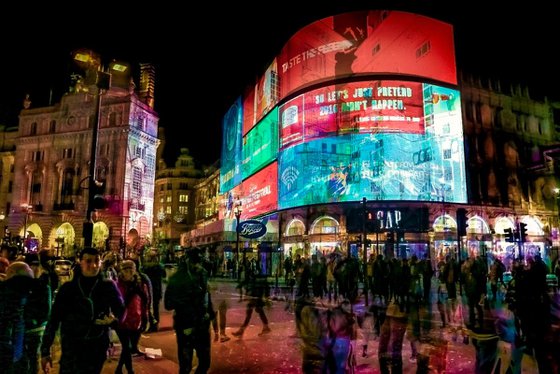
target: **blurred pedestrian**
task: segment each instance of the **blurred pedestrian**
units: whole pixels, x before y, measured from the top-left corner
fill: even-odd
[[[44,372],[49,373],[52,367],[51,350],[56,334],[60,327],[61,354],[59,374],[94,373],[100,373],[106,358],[109,342],[109,326],[122,318],[124,310],[124,305],[122,297],[115,283],[109,280],[104,279],[100,273],[101,259],[98,250],[87,246],[81,251],[79,256],[80,270],[71,281],[64,283],[60,288],[55,300],[50,318],[47,325],[41,348],[42,357],[41,362]]]
[[[159,257],[156,249],[152,249],[147,255],[143,265],[143,272],[147,275],[150,280],[152,288],[152,317],[149,322],[150,326],[148,331],[153,332],[158,331],[160,316],[160,305],[163,294],[163,280],[166,275],[165,270],[159,259]]]
[[[247,295],[249,300],[247,304],[245,320],[239,329],[231,334],[240,338],[249,324],[254,309],[258,313],[263,325],[261,332],[257,335],[261,336],[272,332],[269,326],[267,317],[264,311],[264,307],[269,296],[269,286],[265,275],[260,275],[250,274],[245,284],[247,291]]]
[[[190,374],[192,368],[193,350],[197,350],[198,364],[195,374],[201,374],[206,373],[210,366],[211,355],[210,332],[210,317],[208,299],[208,288],[207,273],[201,264],[200,249],[191,247],[179,263],[177,271],[170,278],[164,296],[164,305],[167,310],[173,310],[174,326],[178,346],[179,374]]]
[[[16,261],[9,266],[6,272],[6,280],[0,283],[0,374],[10,374],[20,372],[18,364],[21,365],[24,355],[25,322],[24,309],[29,297],[32,288],[33,272],[29,266],[25,263]]]
[[[216,280],[209,282],[210,291],[213,308],[217,308],[217,312],[215,311],[215,318],[212,319],[212,325],[214,332],[214,341],[226,342],[230,340],[230,337],[226,335],[227,314],[227,310],[229,306],[229,300],[230,296],[224,284]]]

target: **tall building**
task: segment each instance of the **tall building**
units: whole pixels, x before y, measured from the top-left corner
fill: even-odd
[[[165,245],[173,247],[179,246],[181,234],[187,232],[194,226],[195,214],[194,186],[198,184],[203,174],[202,170],[197,169],[193,158],[189,153],[188,148],[182,148],[176,161],[174,167],[167,167],[162,159],[160,160],[155,182],[154,221],[154,239],[158,245]]]
[[[103,198],[105,204],[93,213],[93,246],[117,249],[126,243],[131,250],[152,236],[154,187],[158,141],[158,116],[153,107],[154,68],[147,64],[141,66],[142,80],[153,80],[142,85],[145,89],[141,97],[135,91],[128,68],[111,64],[104,77],[111,77],[112,85],[106,87],[99,80],[100,63],[97,59],[89,61],[81,76],[76,76],[70,91],[62,97],[60,102],[48,107],[33,108],[28,105],[20,113],[15,155],[12,200],[9,217],[9,228],[14,235],[25,237],[28,250],[40,248],[56,248],[60,255],[73,256],[76,250],[83,246],[83,225],[85,221],[89,193],[97,193],[96,200]],[[95,158],[95,169],[96,191],[88,191],[88,177],[92,159],[91,144],[96,125],[98,137]]]

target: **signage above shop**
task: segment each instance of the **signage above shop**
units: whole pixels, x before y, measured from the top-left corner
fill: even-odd
[[[266,225],[261,222],[257,220],[247,220],[242,222],[237,226],[237,230],[240,235],[246,238],[253,239],[261,237],[265,235],[267,231]]]
[[[390,207],[377,207],[371,206],[367,208],[366,225],[367,232],[375,232],[377,229],[380,232],[401,230],[411,232],[421,232],[426,231],[429,227],[429,212],[427,208]],[[362,232],[362,223],[363,211],[361,207],[350,211],[347,215],[347,230],[350,232]]]

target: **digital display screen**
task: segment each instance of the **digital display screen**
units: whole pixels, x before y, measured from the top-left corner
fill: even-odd
[[[278,165],[275,161],[240,184],[224,195],[223,204],[219,214],[219,218],[235,218],[234,213],[235,204],[240,200],[242,209],[241,220],[263,215],[278,209],[278,181],[277,177],[278,173]]]
[[[420,134],[424,133],[423,99],[422,84],[416,82],[394,81],[364,81],[344,84],[332,85],[310,91],[287,102],[280,107],[280,149],[303,142],[310,141],[314,139],[351,133],[393,132],[416,133]]]
[[[380,87],[394,87],[397,82],[400,87],[421,90],[422,104],[420,112],[414,105],[418,99],[418,91],[410,96],[415,116],[420,116],[421,121],[389,123],[384,129],[361,130],[349,133],[328,131],[322,136],[314,136],[284,148],[279,154],[279,208],[284,209],[297,206],[335,202],[358,201],[365,197],[369,200],[445,201],[457,203],[466,203],[464,151],[460,96],[457,90],[426,84],[416,87],[407,82],[382,81]],[[302,134],[306,133],[306,111],[302,110]],[[400,115],[407,117],[406,108]],[[301,103],[305,104],[306,100],[295,98]],[[280,118],[283,122],[283,111],[280,109]]]
[[[242,178],[245,179],[269,163],[277,157],[278,147],[278,108],[275,108],[250,131],[243,139],[242,155],[243,154]]]
[[[455,85],[457,84],[453,33],[452,25],[424,16],[405,12],[384,10],[346,13],[325,18],[309,25],[300,30],[286,43],[278,58],[278,72],[280,84],[280,99],[306,86],[335,78],[342,78],[365,74],[404,75],[424,77]]]
[[[278,75],[276,58],[274,60],[256,84],[254,88],[248,93],[244,102],[244,110],[246,114],[243,120],[243,135],[250,131],[254,125],[278,103],[279,98]]]
[[[241,97],[235,101],[226,114],[223,119],[222,134],[223,132],[222,154],[220,172],[220,192],[224,193],[230,190],[241,182],[242,139],[242,104]]]

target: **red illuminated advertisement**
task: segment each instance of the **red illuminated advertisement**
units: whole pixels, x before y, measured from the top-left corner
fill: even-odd
[[[271,64],[263,75],[256,84],[253,90],[252,88],[245,97],[244,105],[243,135],[250,131],[277,103],[279,93],[278,80],[277,63],[275,59]]]
[[[234,210],[235,206],[240,200],[242,209],[241,219],[247,219],[262,215],[276,210],[278,206],[278,180],[277,176],[278,166],[277,162],[275,161],[240,184],[227,193],[222,196],[222,203],[219,212],[219,219],[235,219]]]
[[[243,96],[243,109],[242,136],[246,135],[253,127],[256,123],[255,110],[254,104],[255,98],[255,91],[253,86],[247,90]]]
[[[452,84],[457,84],[454,56],[453,30],[451,25],[428,17],[397,11],[362,11],[342,14],[326,18],[307,26],[295,34],[282,49],[278,59],[278,72],[280,80],[280,99],[307,85],[335,78],[342,78],[362,74],[398,74],[424,77]]]
[[[282,149],[318,138],[341,135],[352,133],[392,133],[397,132],[413,134],[424,134],[424,117],[422,84],[417,82],[395,81],[367,81],[328,86],[310,91],[291,100],[280,107],[280,148]]]
[[[277,209],[278,203],[278,181],[277,177],[278,167],[276,161],[262,170],[246,180],[242,182],[242,201],[243,205],[242,218],[245,219],[259,216]]]

